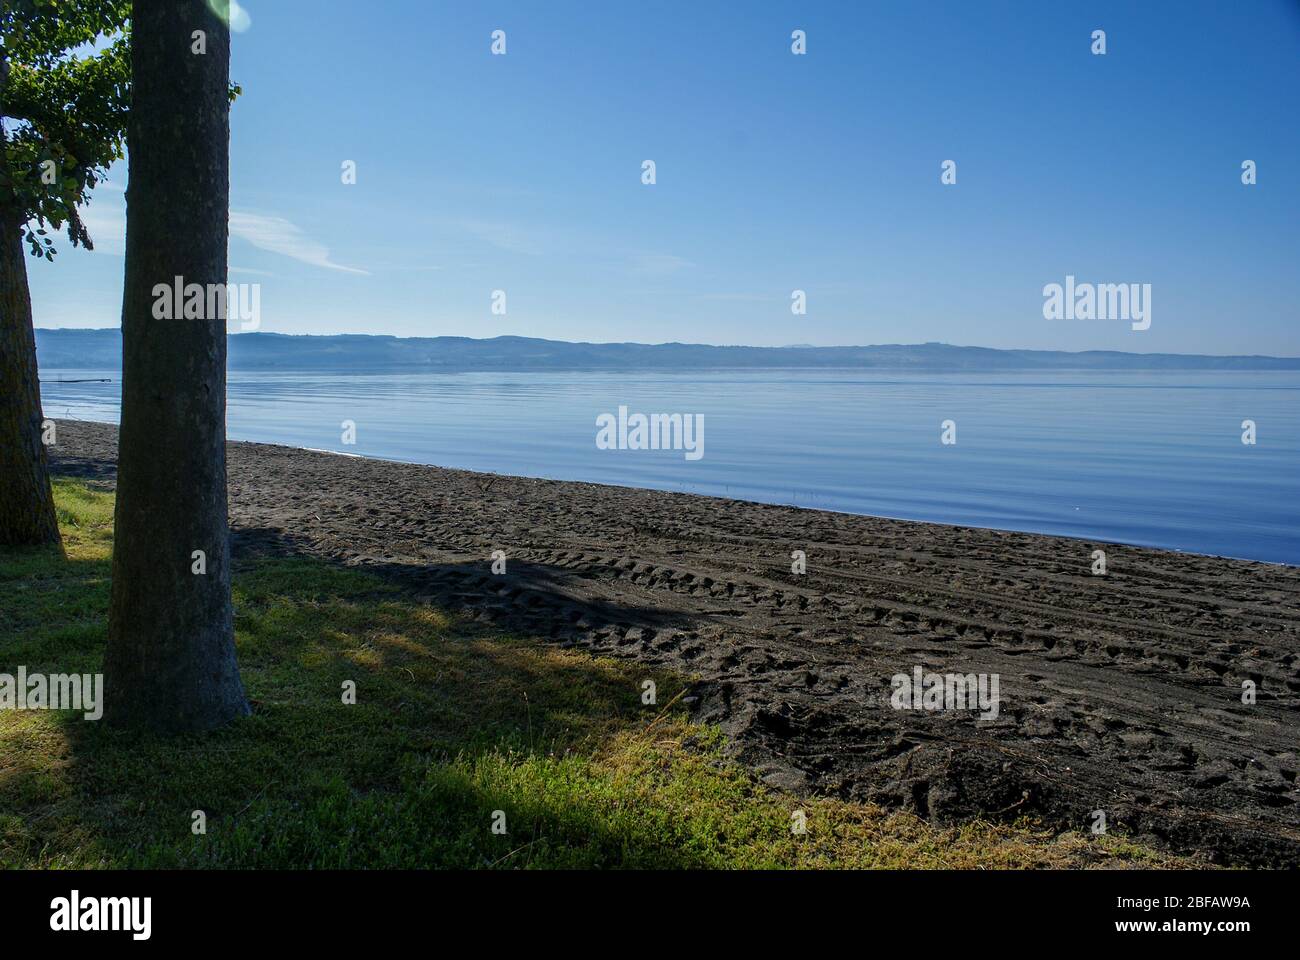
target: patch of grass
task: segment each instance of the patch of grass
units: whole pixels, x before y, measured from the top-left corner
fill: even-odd
[[[1180,863],[1119,839],[1052,835],[1029,823],[943,828],[868,805],[786,795],[766,788],[726,757],[718,730],[690,723],[683,711],[641,704],[642,681],[654,679],[660,706],[682,691],[685,678],[480,630],[454,620],[371,573],[299,558],[264,560],[236,571],[234,591],[239,662],[254,714],[206,736],[164,739],[117,731],[68,713],[0,712],[0,867],[691,867],[724,868],[843,867],[1028,867]],[[63,480],[55,488],[67,557],[48,551],[0,551],[0,670],[98,671],[105,639],[112,515],[112,495]],[[807,833],[790,831],[794,810],[807,814]],[[344,684],[355,683],[356,705],[343,704]],[[203,813],[207,833],[192,832],[195,810]],[[491,831],[503,816],[506,834]]]

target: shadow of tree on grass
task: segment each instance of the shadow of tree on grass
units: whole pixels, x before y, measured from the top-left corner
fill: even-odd
[[[539,621],[506,615],[470,623],[447,612],[436,600],[464,600],[480,572],[381,565],[357,568],[295,553],[293,542],[282,540],[272,550],[236,551],[235,598],[240,666],[254,714],[203,737],[160,738],[116,730],[62,712],[0,716],[0,845],[4,865],[62,865],[262,867],[717,866],[680,816],[646,805],[661,764],[637,745],[640,733],[683,688],[683,679],[636,664],[597,659],[508,631]],[[72,561],[51,557],[41,570],[22,632],[0,638],[0,663],[24,662],[33,670],[97,670],[105,638],[107,558]],[[563,571],[512,570],[530,592],[562,591]],[[665,620],[655,611],[604,609],[598,613],[654,628]],[[657,704],[642,703],[644,681],[656,683]],[[355,703],[344,703],[344,689],[355,689]],[[192,831],[200,813],[206,833]],[[543,609],[562,600],[542,597]],[[503,816],[506,833],[492,832]]]

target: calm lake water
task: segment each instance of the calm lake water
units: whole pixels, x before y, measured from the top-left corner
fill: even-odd
[[[730,371],[709,373],[439,373],[359,375],[231,372],[229,382],[228,432],[231,437],[465,469],[682,491],[881,516],[1057,534],[1296,564],[1300,562],[1300,373],[1204,373],[1200,372],[928,374],[850,371]],[[704,457],[688,461],[681,450],[608,450],[596,446],[598,414],[617,414],[620,404],[631,412],[703,414]],[[46,415],[117,422],[119,409],[120,371],[41,370]],[[1257,423],[1258,443],[1242,444],[1242,420]],[[956,421],[956,444],[941,444],[943,420]],[[344,420],[356,422],[356,444],[341,443]],[[109,377],[110,383],[58,383],[83,377]]]

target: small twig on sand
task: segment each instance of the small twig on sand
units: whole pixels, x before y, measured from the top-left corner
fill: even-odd
[[[1024,790],[1022,793],[1022,798],[1017,802],[1007,807],[997,811],[995,811],[993,815],[1000,815],[1023,805],[1030,799],[1030,791]]]

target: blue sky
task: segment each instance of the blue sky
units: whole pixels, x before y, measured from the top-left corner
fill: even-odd
[[[234,38],[232,74],[245,91],[232,110],[231,282],[261,283],[262,330],[289,333],[383,333],[411,336],[510,334],[593,341],[850,344],[935,341],[1003,347],[1300,355],[1296,284],[1300,237],[1300,2],[1043,2],[661,3],[241,0],[251,24]],[[63,248],[53,265],[29,259],[36,326],[117,326],[121,301],[124,162],[87,211],[96,252]],[[1082,282],[1152,284],[1152,327],[1143,332],[1120,320],[1044,320],[1042,287],[1070,274]],[[791,54],[791,30],[807,31],[807,55]],[[1241,185],[1241,162],[1258,163],[1258,185]],[[790,313],[792,290],[807,291],[807,315]],[[1090,53],[1092,30],[1106,30],[1107,55]],[[957,162],[957,185],[940,184],[941,162]],[[490,34],[506,30],[507,55],[491,55]],[[641,184],[641,163],[655,160],[657,184]],[[356,161],[357,184],[341,183],[343,161]],[[491,313],[491,294],[506,291],[506,315]]]

